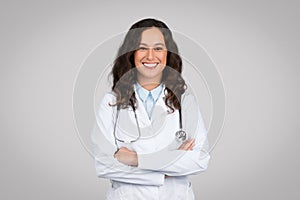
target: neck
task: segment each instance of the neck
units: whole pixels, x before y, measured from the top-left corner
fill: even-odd
[[[162,77],[162,75],[150,78],[139,75],[137,77],[137,82],[144,88],[149,91],[154,89],[155,88],[160,85]]]
[[[154,89],[160,85],[160,83],[154,83],[156,84],[152,83],[154,84],[145,84],[147,85],[143,84],[144,85],[141,84],[139,85],[142,85],[142,87],[149,91],[153,90]]]
[[[154,89],[159,86],[161,82],[159,81],[153,82],[155,81],[142,81],[138,80],[138,83],[144,88],[149,91],[153,90]]]

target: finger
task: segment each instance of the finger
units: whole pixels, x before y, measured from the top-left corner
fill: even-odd
[[[189,148],[191,146],[196,142],[194,141],[196,140],[192,139],[190,140],[189,140],[187,144]]]
[[[188,140],[181,144],[181,146],[177,149],[182,150],[189,150],[190,146],[194,146],[193,145],[195,141],[194,139],[190,139],[192,140]]]
[[[178,149],[181,150],[183,150],[186,144],[186,142],[185,142],[181,144]]]
[[[188,150],[192,150],[195,145],[195,140],[193,138],[189,144],[188,149]]]
[[[129,150],[125,147],[121,147],[120,150],[125,151]]]
[[[188,140],[190,141],[187,141],[184,145],[183,150],[189,150],[190,147],[192,143],[192,141]]]
[[[114,157],[117,158],[118,158],[123,154],[129,151],[128,150],[126,147],[120,147],[122,148],[118,149],[119,150],[115,152]]]
[[[193,142],[189,147],[188,151],[189,150],[193,150],[194,146],[195,146],[195,142]]]
[[[125,147],[121,147],[123,148],[120,148],[119,152],[129,153],[134,152]]]
[[[187,140],[189,141],[186,141],[182,144],[183,148],[183,150],[187,150],[189,148],[190,144],[191,141]]]

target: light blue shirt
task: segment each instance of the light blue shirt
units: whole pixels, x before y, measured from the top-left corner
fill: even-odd
[[[152,114],[153,108],[156,102],[161,94],[163,88],[163,84],[162,83],[157,87],[150,91],[149,91],[144,88],[138,83],[135,84],[136,88],[136,91],[138,96],[141,100],[142,101],[149,118],[150,119]]]

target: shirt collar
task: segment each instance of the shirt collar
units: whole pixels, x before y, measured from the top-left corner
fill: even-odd
[[[137,82],[136,81],[135,88],[135,89],[139,97],[143,102],[147,99],[149,92],[150,92],[155,102],[156,102],[160,95],[163,89],[163,85],[162,83],[158,86],[152,90],[150,91],[149,91],[144,88]]]

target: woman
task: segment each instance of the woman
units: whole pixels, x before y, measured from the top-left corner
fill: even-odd
[[[143,19],[132,26],[126,35],[123,43],[120,48],[112,69],[113,81],[112,92],[106,94],[103,99],[97,112],[97,131],[93,131],[92,138],[94,149],[96,170],[99,177],[111,179],[112,186],[108,191],[106,199],[136,199],[140,200],[161,199],[194,199],[194,194],[187,176],[201,172],[206,170],[210,156],[208,154],[208,145],[205,126],[195,99],[188,91],[184,80],[181,75],[182,69],[182,60],[178,53],[177,46],[168,27],[163,22],[153,19]],[[109,144],[114,145],[111,149]]]

